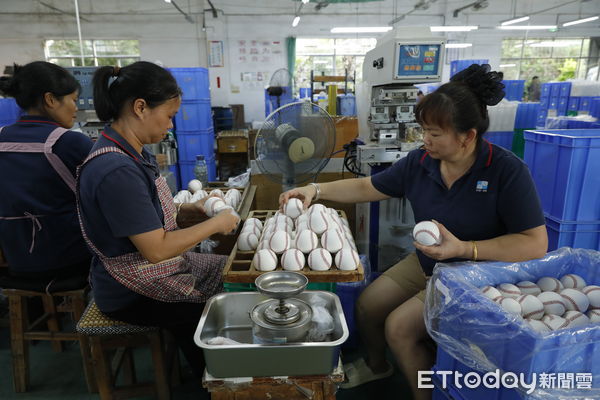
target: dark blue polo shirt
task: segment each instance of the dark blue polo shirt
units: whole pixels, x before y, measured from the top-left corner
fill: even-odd
[[[448,189],[442,179],[440,171],[440,161],[432,158],[422,149],[415,150],[382,172],[372,176],[371,181],[377,190],[391,197],[405,197],[411,202],[416,222],[434,219],[441,223],[460,240],[486,240],[510,233],[516,233],[545,224],[544,217],[539,198],[527,166],[512,153],[484,140],[478,150],[477,158],[471,169]],[[416,250],[425,275],[431,275],[436,261]]]
[[[158,229],[163,227],[163,215],[154,181],[159,175],[159,169],[154,156],[144,148],[140,155],[128,142],[109,126],[105,126],[104,134],[99,137],[91,152],[106,147],[120,147],[127,155],[113,152],[101,155],[88,162],[82,170],[79,189],[81,198],[84,227],[94,245],[106,256],[113,257],[138,251],[128,237]],[[100,310],[108,312],[121,309],[129,305],[141,296],[122,285],[111,276],[97,256],[93,256],[91,276],[95,300]]]
[[[0,220],[0,244],[12,271],[23,273],[33,273],[58,269],[81,263],[90,258],[90,254],[84,242],[80,230],[75,205],[75,195],[53,168],[43,153],[12,153],[0,152],[0,216],[5,217],[23,216],[24,212],[44,216],[39,218],[41,229],[35,228],[35,245],[32,252],[29,252],[32,241],[32,219]],[[0,134],[0,142],[44,143],[51,132],[60,125],[47,118],[36,116],[24,116],[17,123],[4,127]],[[82,163],[94,143],[89,138],[80,132],[68,131],[53,145],[53,150],[73,175],[75,175],[76,166]]]

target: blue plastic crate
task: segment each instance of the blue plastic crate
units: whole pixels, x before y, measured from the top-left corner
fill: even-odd
[[[471,368],[487,368],[524,374],[530,382],[533,373],[588,373],[593,376],[593,388],[600,389],[600,365],[597,361],[600,356],[600,324],[590,325],[584,329],[578,328],[563,329],[546,334],[541,334],[530,329],[522,319],[506,312],[497,304],[486,297],[478,288],[488,285],[495,286],[503,282],[535,281],[544,276],[557,278],[570,273],[580,275],[589,284],[600,285],[600,270],[597,266],[600,260],[600,253],[591,250],[562,248],[539,259],[517,263],[486,262],[472,263],[455,263],[450,266],[442,264],[437,266],[429,286],[428,303],[426,318],[434,328],[433,335],[439,347]],[[579,395],[586,390],[579,390]]]
[[[582,221],[591,221],[600,220],[600,129],[583,129],[581,130],[548,130],[540,131],[528,130],[524,132],[525,146],[524,160],[528,165],[540,196],[544,212],[559,220]]]
[[[522,102],[518,104],[517,111],[515,118],[515,129],[530,129],[536,126],[536,121],[539,114],[540,113],[541,103],[537,102]]]
[[[546,98],[542,98],[540,101],[540,108],[543,110],[548,110],[550,102],[550,98],[548,97]]]
[[[568,97],[570,96],[571,86],[571,82],[563,82],[559,83],[559,96],[564,97]]]
[[[550,85],[550,97],[556,97],[560,96],[560,83],[556,82],[551,82]]]
[[[195,178],[193,171],[196,162],[190,161],[179,161],[179,168],[181,179],[181,184],[183,188],[187,188],[189,181]],[[207,165],[208,177],[208,181],[216,181],[216,168],[215,159],[205,159]]]
[[[581,221],[561,221],[546,215],[546,224],[548,235],[548,250],[555,250],[561,247],[584,248],[595,250],[600,250],[600,220],[587,222]]]
[[[550,96],[551,91],[551,87],[550,83],[543,83],[541,86],[541,98],[549,98]]]
[[[21,114],[21,110],[16,103],[15,98],[0,98],[0,126],[10,125],[16,122],[19,118]]]
[[[570,97],[569,100],[568,107],[568,111],[576,111],[579,109],[579,105],[580,99],[579,97]]]
[[[536,128],[544,128],[546,124],[547,115],[548,115],[547,111],[540,111],[536,119],[536,123],[535,124]]]
[[[591,105],[593,98],[594,97],[580,97],[579,108],[578,110],[581,111],[590,111]]]
[[[523,97],[524,90],[525,84],[525,80],[503,80],[502,82],[505,86],[504,90],[505,92],[505,99],[512,101],[521,101]]]
[[[349,116],[356,116],[356,100],[354,94],[348,94],[346,95],[339,95],[337,99],[338,103],[338,115]]]
[[[558,109],[559,99],[558,97],[552,97],[549,99],[548,108],[550,110],[556,110]]]
[[[174,118],[175,131],[179,133],[182,131],[196,131],[209,129],[213,128],[212,112],[211,109],[210,100],[198,100],[194,101],[186,101],[182,102],[181,106]]]
[[[214,158],[214,154],[215,136],[212,129],[207,129],[209,130],[190,132],[179,132],[177,135],[178,153],[180,161],[189,161],[194,162],[196,159],[196,155],[204,155],[209,158]]]
[[[593,99],[592,100],[590,108],[590,115],[591,115],[596,118],[600,119],[600,98],[597,97]]]
[[[170,68],[169,70],[175,78],[183,93],[182,96],[182,100],[210,100],[210,85],[208,71],[206,68]]]
[[[567,114],[568,102],[568,98],[559,98],[559,100],[557,108],[557,115],[562,116],[566,115]]]
[[[492,143],[502,147],[510,151],[512,148],[512,143],[513,139],[514,131],[498,131],[496,132],[486,132],[484,136],[486,140]]]

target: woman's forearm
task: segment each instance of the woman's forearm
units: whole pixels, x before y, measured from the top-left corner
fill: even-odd
[[[346,179],[325,183],[319,183],[320,193],[320,199],[334,201],[342,203],[357,203],[383,200],[389,198],[389,197],[380,192],[372,185],[370,177],[365,177],[363,178]]]

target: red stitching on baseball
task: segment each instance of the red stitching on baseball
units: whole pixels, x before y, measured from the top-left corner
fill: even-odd
[[[574,306],[575,310],[579,311],[579,307],[577,303],[569,296],[567,295],[562,294],[560,295],[570,301],[573,306]]]
[[[438,240],[434,233],[429,230],[425,229],[422,229],[416,232],[415,238],[421,233],[428,233],[433,238],[435,243],[437,244]]]
[[[294,254],[299,266],[300,266],[300,269],[304,268],[304,264],[301,260],[298,253],[300,252],[298,251],[294,251]]]
[[[573,281],[573,288],[576,288],[577,287],[577,283],[578,283],[576,279],[572,274],[568,274],[567,276]]]

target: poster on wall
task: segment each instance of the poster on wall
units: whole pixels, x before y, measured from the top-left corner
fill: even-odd
[[[210,41],[209,52],[209,67],[224,67],[224,61],[223,52],[224,54],[223,45],[223,41]]]

